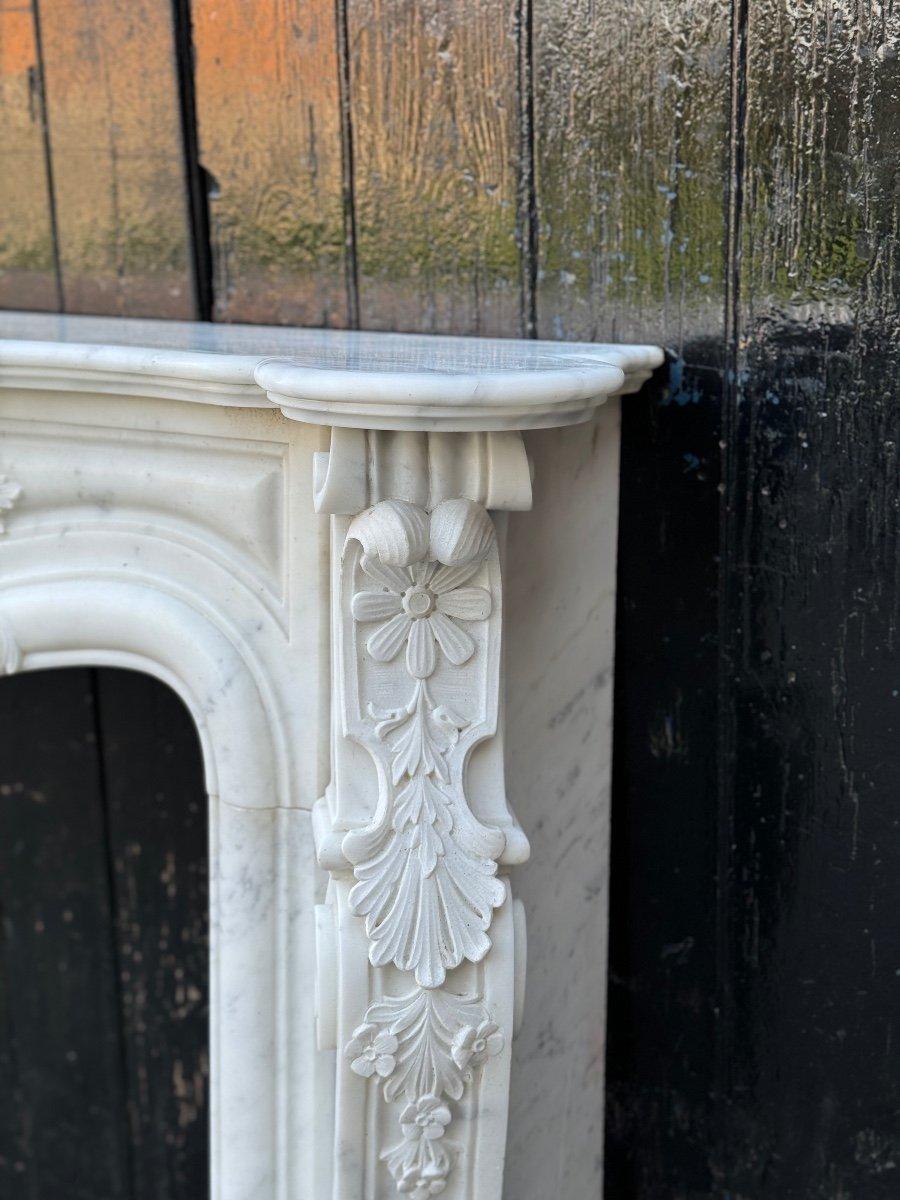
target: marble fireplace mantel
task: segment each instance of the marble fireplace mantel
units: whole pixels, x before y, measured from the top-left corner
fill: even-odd
[[[577,1199],[599,1193],[606,838],[618,431],[614,397],[637,390],[662,357],[654,347],[499,341],[7,314],[0,316],[0,674],[78,663],[145,670],[171,685],[189,708],[200,735],[210,802],[212,959],[210,992],[212,1200],[426,1200],[501,1200],[505,1159],[511,1200]],[[511,869],[527,861],[532,832],[542,851],[522,874],[531,922],[528,1008],[523,907],[511,890]],[[518,1028],[528,1044],[511,1068]]]

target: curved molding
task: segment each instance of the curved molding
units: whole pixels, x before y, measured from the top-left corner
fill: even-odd
[[[25,670],[72,665],[106,665],[145,670],[166,682],[179,694],[194,719],[203,745],[207,789],[228,803],[241,807],[272,807],[284,789],[278,778],[280,757],[272,736],[272,720],[246,661],[234,643],[197,609],[149,584],[99,578],[82,579],[48,578],[38,582],[20,582],[0,588],[0,636],[4,644],[18,647],[17,669]]]

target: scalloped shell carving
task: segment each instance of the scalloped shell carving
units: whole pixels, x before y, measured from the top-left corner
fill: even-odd
[[[430,557],[446,565],[451,565],[479,561],[485,557],[492,547],[496,536],[492,520],[486,510],[478,503],[465,499],[454,499],[441,502],[432,512],[430,526]]]
[[[428,515],[421,508],[408,502],[396,500],[387,500],[379,503],[362,514],[352,522],[348,531],[348,539],[356,539],[361,543],[366,556],[375,557],[385,564],[393,566],[406,566],[424,558],[428,551],[429,525]]]

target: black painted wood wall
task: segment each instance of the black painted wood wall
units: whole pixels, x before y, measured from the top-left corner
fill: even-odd
[[[898,443],[900,7],[890,0],[141,0],[0,0],[0,80],[5,168],[0,174],[0,307],[665,343],[670,367],[624,410],[614,788],[606,1194],[620,1200],[881,1200],[900,1187],[900,766],[898,762]],[[199,770],[184,712],[151,682],[97,672],[0,681],[0,780],[4,918],[3,1069],[11,1072],[0,1162],[15,1196],[62,1195],[34,1172],[38,1143],[59,1164],[80,1120],[116,1180],[85,1179],[83,1195],[178,1200],[203,1190],[202,1000],[177,1000],[174,960],[143,946],[155,1033],[139,1044],[129,912],[140,880],[143,912],[187,937],[185,976],[202,995],[203,834],[196,811]],[[20,979],[56,979],[56,961],[74,962],[88,1016],[69,1027],[78,1004],[57,986],[26,1002]],[[95,1045],[89,1084],[46,1063],[69,1040],[79,1056]],[[82,898],[82,927],[55,900],[66,887]],[[54,1135],[40,1122],[48,1104],[67,1114]],[[17,1021],[36,1059],[13,1058]],[[166,1169],[143,1171],[144,1154]]]

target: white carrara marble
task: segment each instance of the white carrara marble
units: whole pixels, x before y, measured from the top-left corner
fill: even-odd
[[[501,1200],[579,1200],[600,1190],[610,697],[618,431],[613,397],[636,390],[662,357],[656,348],[500,341],[8,314],[0,315],[0,674],[77,663],[144,669],[169,683],[186,701],[200,732],[210,799],[212,906],[211,1036],[213,1200]],[[522,876],[530,926],[527,1000],[525,909],[512,893],[511,870],[529,858],[529,834],[540,855]]]

